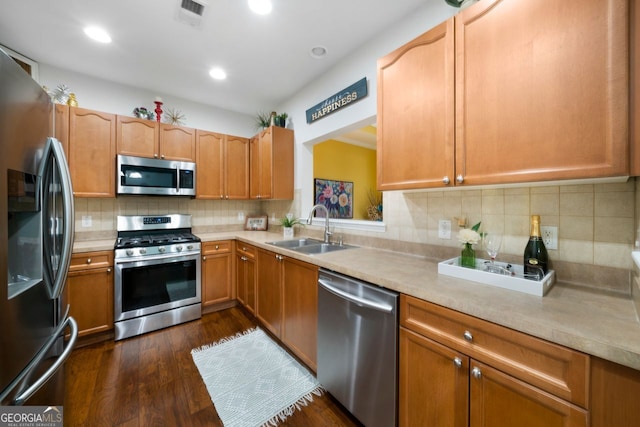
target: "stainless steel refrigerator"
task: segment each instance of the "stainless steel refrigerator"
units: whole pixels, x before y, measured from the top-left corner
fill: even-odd
[[[0,277],[4,278],[0,285],[0,405],[37,405],[58,406],[64,403],[64,376],[61,368],[71,352],[77,337],[77,325],[69,315],[63,292],[70,261],[74,229],[73,196],[68,167],[61,144],[53,137],[53,106],[47,93],[0,48]]]

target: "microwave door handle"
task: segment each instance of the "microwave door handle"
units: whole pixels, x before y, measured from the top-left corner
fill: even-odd
[[[62,293],[66,281],[68,270],[70,265],[73,242],[74,230],[74,211],[73,192],[70,173],[61,143],[56,138],[51,138],[51,145],[61,179],[61,185],[63,205],[63,218],[64,222],[63,227],[64,231],[58,274],[54,281],[52,288],[52,298],[58,298]]]
[[[32,365],[28,368],[32,369],[41,361],[62,332],[68,327],[70,328],[70,337],[66,347],[62,353],[40,378],[39,378],[25,390],[12,400],[14,405],[21,406],[48,381],[65,362],[67,360],[75,346],[78,334],[78,327],[74,318],[69,316],[65,320],[56,330],[48,344],[41,350],[38,356],[32,361]]]
[[[179,168],[176,169],[177,173],[177,178],[176,182],[177,184],[176,193],[179,194],[180,194],[181,184],[181,169]]]

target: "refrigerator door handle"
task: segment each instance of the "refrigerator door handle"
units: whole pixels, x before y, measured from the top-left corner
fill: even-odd
[[[56,330],[55,334],[52,335],[53,339],[41,350],[27,369],[27,371],[34,368],[44,357],[44,356],[55,342],[58,336],[65,330],[68,325],[71,330],[70,338],[65,349],[55,362],[48,368],[46,372],[25,390],[12,400],[14,405],[22,405],[47,382],[66,361],[75,346],[78,334],[78,327],[76,322],[72,317],[68,316],[65,320]]]
[[[63,226],[64,232],[58,272],[51,289],[52,298],[58,298],[62,293],[66,280],[71,259],[74,231],[74,211],[73,192],[70,173],[64,152],[61,144],[56,138],[50,138],[49,142],[61,179],[61,190],[63,202],[63,218],[64,222]]]

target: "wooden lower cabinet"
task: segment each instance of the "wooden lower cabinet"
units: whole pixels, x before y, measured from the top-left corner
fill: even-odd
[[[584,427],[589,426],[589,418],[587,393],[589,360],[588,356],[524,334],[411,297],[401,295],[401,320],[399,353],[399,421],[401,426],[433,425],[440,427],[512,427],[545,427],[549,426]]]
[[[240,242],[236,242],[236,265],[236,285],[237,299],[250,313],[255,315],[256,305],[256,247]]]
[[[96,333],[108,331],[114,329],[114,307],[113,296],[114,292],[113,257],[113,251],[102,251],[73,254],[67,280],[67,301],[70,306],[70,315],[77,321],[79,331],[78,336],[82,337]]]
[[[270,332],[280,339],[289,349],[314,371],[317,367],[317,290],[318,267],[312,264],[286,257],[270,251],[258,249],[257,254],[256,316]]]
[[[221,241],[207,242],[202,244],[202,259],[201,270],[202,292],[202,303],[203,309],[217,304],[233,301],[235,298],[235,290],[232,284],[232,245],[231,241]]]
[[[282,341],[306,364],[315,372],[317,368],[317,335],[318,313],[318,266],[289,258],[284,258],[283,263],[283,308]]]
[[[256,298],[256,316],[269,331],[279,338],[281,337],[282,317],[282,267],[281,263],[284,257],[274,252],[258,249],[257,254],[257,275]]]
[[[591,367],[591,427],[605,427],[618,426],[623,427],[640,426],[640,371],[598,358],[592,356]]]

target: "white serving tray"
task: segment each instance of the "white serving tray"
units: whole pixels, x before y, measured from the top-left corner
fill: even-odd
[[[485,271],[485,260],[476,258],[476,269],[460,266],[459,256],[448,260],[443,261],[438,264],[438,273],[484,284],[494,286],[538,296],[544,296],[555,283],[555,272],[551,270],[540,280],[528,279],[524,278],[524,265],[511,264],[496,262],[495,264],[505,268],[509,265],[514,274],[510,276],[491,272]]]

